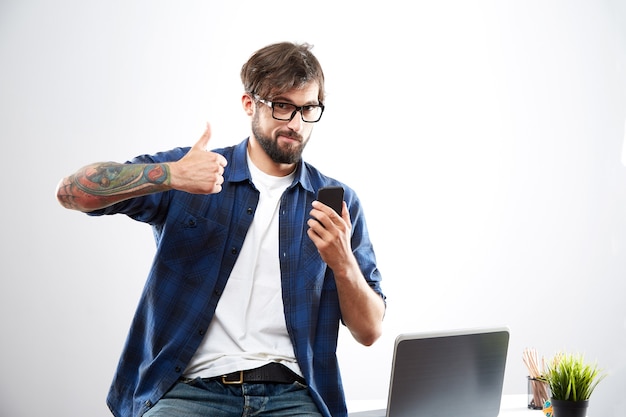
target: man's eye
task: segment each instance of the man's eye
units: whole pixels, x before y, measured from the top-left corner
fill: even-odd
[[[280,103],[274,103],[274,107],[281,110],[289,110],[294,108],[294,106],[290,104],[286,103],[282,103],[278,102]]]

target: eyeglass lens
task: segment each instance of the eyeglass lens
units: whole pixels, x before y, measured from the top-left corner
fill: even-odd
[[[290,120],[294,117],[297,110],[300,110],[302,120],[306,122],[317,122],[321,118],[322,110],[322,106],[316,105],[302,106],[301,108],[289,103],[273,103],[272,110],[273,108],[273,117],[282,120]]]

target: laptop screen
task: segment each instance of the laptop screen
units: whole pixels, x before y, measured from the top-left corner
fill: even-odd
[[[436,333],[406,334],[401,335],[396,339],[388,404],[388,417],[458,417],[495,417],[499,414],[506,359],[508,350],[509,332],[507,328],[462,330]]]
[[[403,334],[399,335],[395,341],[387,406],[387,410],[374,410],[349,414],[355,417],[385,416],[393,417],[495,417],[499,414],[504,376],[509,340],[509,329],[505,327],[466,329],[436,332]]]

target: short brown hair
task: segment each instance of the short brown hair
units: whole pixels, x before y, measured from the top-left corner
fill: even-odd
[[[316,82],[319,87],[318,99],[322,104],[325,98],[324,83],[324,75],[320,64],[316,57],[311,53],[312,46],[306,43],[298,44],[287,42],[282,42],[269,45],[256,51],[242,67],[241,72],[241,79],[246,92],[251,94],[255,94],[266,99],[272,99],[276,96],[296,88],[300,88],[311,82]]]

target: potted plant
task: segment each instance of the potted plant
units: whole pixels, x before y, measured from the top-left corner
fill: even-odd
[[[597,363],[589,363],[585,361],[584,355],[577,353],[568,353],[560,352],[547,362],[544,372],[539,379],[543,380],[548,384],[551,394],[552,417],[585,417],[590,397],[597,385],[606,375],[602,369],[598,368]]]

